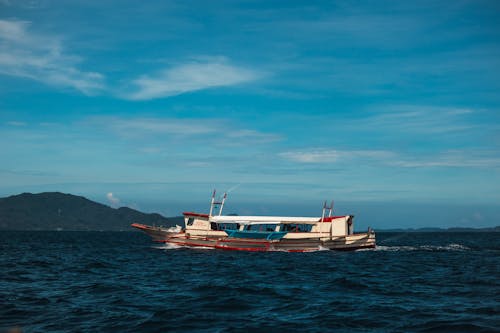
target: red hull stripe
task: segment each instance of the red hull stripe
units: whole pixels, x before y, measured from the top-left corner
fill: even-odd
[[[332,220],[340,218],[344,218],[348,216],[332,216],[330,217],[324,217],[322,221],[323,222],[332,222]]]
[[[255,241],[239,239],[231,238],[227,238],[229,239],[220,239],[219,242],[224,243],[222,242],[234,243],[238,242],[243,244],[271,244],[271,242],[269,241]]]
[[[186,216],[190,216],[199,217],[208,218],[209,216],[208,214],[204,214],[191,212],[183,212],[183,215]]]
[[[224,250],[238,251],[259,252],[271,252],[275,250],[270,250],[268,247],[247,248],[243,247],[232,246],[213,244],[215,245],[207,244],[200,244],[188,242],[171,242],[167,240],[163,241],[154,241],[161,243],[169,243],[181,246],[198,247],[207,247],[219,249]],[[342,248],[332,249],[338,251],[352,251],[360,249],[376,248],[376,245],[366,245],[368,246],[363,246]],[[310,252],[316,250],[310,249],[279,249],[279,251],[290,252]]]
[[[131,226],[142,230],[149,230],[153,229],[154,230],[152,227],[145,225],[136,223],[132,223],[134,224],[131,224]]]
[[[259,252],[267,252],[270,250],[266,247],[262,248],[243,248],[228,246],[224,246],[216,245],[215,247],[216,249],[229,250],[240,251]]]
[[[203,244],[187,242],[171,242],[167,240],[166,239],[165,243],[168,243],[177,245],[182,246],[199,247],[210,247],[214,248],[216,247],[214,243],[214,245],[208,244]]]

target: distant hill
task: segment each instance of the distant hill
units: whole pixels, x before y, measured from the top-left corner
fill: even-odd
[[[130,224],[135,222],[152,225],[174,226],[183,222],[182,217],[174,218],[166,218],[158,214],[146,214],[127,207],[123,207],[116,209],[92,201],[80,196],[55,192],[46,192],[37,194],[25,193],[4,198],[0,198],[0,230],[104,230],[116,231],[125,230],[132,230]]]

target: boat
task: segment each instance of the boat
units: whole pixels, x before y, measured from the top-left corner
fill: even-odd
[[[354,233],[354,215],[333,215],[333,202],[328,206],[324,203],[321,217],[265,216],[253,216],[221,215],[227,196],[226,192],[221,200],[216,200],[216,191],[212,195],[209,213],[184,212],[185,227],[176,230],[154,227],[137,224],[131,225],[147,233],[156,241],[188,247],[200,247],[230,250],[264,252],[272,251],[301,252],[316,251],[322,249],[346,251],[371,248],[375,248],[376,244],[375,232],[370,228],[365,233]]]

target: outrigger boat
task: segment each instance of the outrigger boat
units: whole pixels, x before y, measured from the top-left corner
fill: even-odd
[[[376,245],[374,232],[370,227],[366,233],[354,233],[353,215],[333,216],[333,202],[328,206],[324,203],[321,217],[258,216],[243,216],[221,215],[227,196],[226,192],[221,200],[216,201],[216,192],[214,191],[212,196],[209,214],[203,214],[192,212],[184,212],[185,227],[178,231],[173,231],[172,229],[153,227],[137,224],[131,225],[151,235],[154,241],[190,247],[206,247],[227,250],[258,251],[275,251],[298,252],[316,251],[320,249],[341,250],[352,250],[368,248],[374,248]],[[218,208],[218,215],[214,214]]]

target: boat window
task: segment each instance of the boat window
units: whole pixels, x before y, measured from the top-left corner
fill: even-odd
[[[310,224],[283,224],[281,227],[280,231],[293,232],[310,232],[312,229],[312,225]]]
[[[189,219],[188,217],[187,225],[189,226],[193,225],[194,221],[194,218],[190,217]]]
[[[251,224],[246,226],[245,230],[251,231],[268,232],[274,232],[276,227],[276,224]]]
[[[238,230],[239,228],[239,224],[237,223],[219,223],[218,226],[218,230]]]
[[[218,224],[214,222],[210,222],[211,230],[218,230],[217,225]]]

